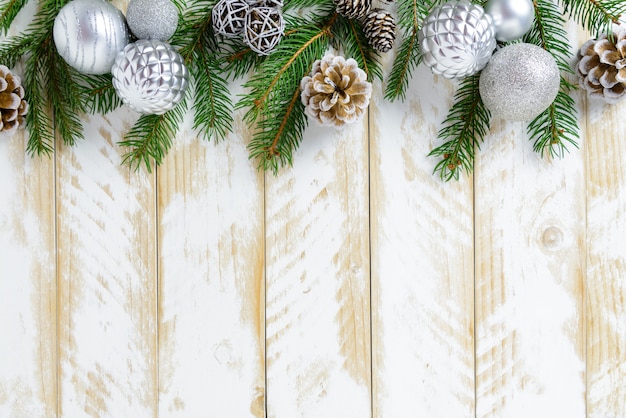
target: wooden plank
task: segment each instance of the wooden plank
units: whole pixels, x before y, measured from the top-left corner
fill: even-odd
[[[237,112],[235,133],[216,145],[198,138],[188,129],[177,138],[175,146],[158,172],[160,273],[159,298],[159,377],[160,416],[175,417],[201,417],[213,410],[216,416],[233,417],[265,417],[265,370],[263,175],[256,168],[255,162],[249,160],[246,148],[249,135]]]
[[[584,151],[573,149],[564,159],[552,161],[535,153],[526,133],[526,123],[494,120],[491,133],[478,155],[475,173],[476,279],[476,387],[477,417],[565,416],[572,417],[585,417],[585,352],[583,284],[584,280],[585,229],[584,180]],[[579,143],[585,144],[584,122]],[[576,42],[576,36],[572,34],[572,43]]]
[[[384,101],[378,88],[370,110],[371,147],[372,301],[373,333],[373,385],[375,417],[471,417],[474,411],[473,268],[472,177],[444,184],[433,172],[437,160],[426,156],[437,143],[436,135],[451,103],[454,84],[432,75],[428,69],[420,67],[413,78],[404,103]]]
[[[266,178],[266,192],[267,328],[267,417],[327,417],[334,416],[367,418],[370,414],[370,303],[368,236],[368,154],[366,120],[341,130],[322,128],[311,124],[306,132],[300,148],[294,155],[294,166],[280,171],[277,176],[267,173]]]
[[[623,164],[626,150],[626,124],[623,116],[626,109],[626,103],[610,106],[591,99],[587,104],[587,168],[586,172],[587,198],[587,270],[586,293],[587,319],[587,401],[589,418],[622,417],[626,410],[626,247],[623,242],[626,231],[626,169]]]
[[[54,161],[46,157],[32,159],[24,153],[28,136],[23,131],[10,138],[0,138],[0,336],[0,417],[56,417],[57,403],[56,353],[56,283]]]
[[[137,115],[122,108],[104,117],[91,117],[85,128],[85,140],[73,148],[61,147],[57,155],[58,225],[58,258],[59,292],[58,300],[59,338],[60,416],[71,417],[85,416],[144,417],[156,416],[157,394],[156,335],[156,272],[155,175],[121,166],[121,155],[126,151],[115,144],[129,128]]]

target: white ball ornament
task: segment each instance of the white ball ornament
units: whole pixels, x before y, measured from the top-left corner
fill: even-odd
[[[109,72],[117,55],[129,42],[129,33],[124,16],[121,11],[107,1],[101,0],[73,0],[61,9],[55,19],[53,29],[53,37],[59,55],[71,66],[83,74],[104,74]]]
[[[479,92],[484,105],[490,110],[494,117],[515,121],[530,121],[540,114],[551,105],[558,93],[560,85],[560,73],[556,62],[550,53],[538,46],[526,43],[510,44],[496,52],[481,73],[479,81]]]
[[[178,11],[175,5],[169,0],[130,0],[127,7],[126,16],[128,25],[132,33],[139,39],[155,39],[163,41],[169,40],[176,30],[178,25]]]
[[[183,99],[189,84],[189,74],[182,57],[173,47],[166,43],[158,40],[138,40],[137,42],[129,44],[118,55],[112,68],[112,82],[116,92],[123,102],[140,113],[160,115],[172,109]]]
[[[485,12],[492,17],[496,33],[496,39],[502,42],[506,42],[518,39],[528,32],[532,26],[534,21],[534,8],[532,0],[489,0],[485,6]]]

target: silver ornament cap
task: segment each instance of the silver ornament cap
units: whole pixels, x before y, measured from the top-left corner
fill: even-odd
[[[53,29],[53,38],[59,55],[71,66],[83,74],[104,74],[110,71],[117,55],[129,42],[129,33],[124,16],[121,11],[107,1],[101,0],[73,0],[61,9],[55,19]]]
[[[491,17],[485,13],[482,7],[465,0],[450,2],[434,8],[426,19],[418,33],[419,42],[424,62],[435,73],[448,78],[463,77],[474,74],[484,68],[496,47],[495,31]]]
[[[485,12],[492,17],[496,33],[496,39],[502,42],[506,42],[518,39],[528,32],[533,25],[535,12],[532,0],[489,0],[485,6]]]
[[[119,53],[112,68],[113,84],[119,97],[129,106],[140,113],[160,115],[172,109],[183,99],[189,83],[189,74],[182,57],[173,47],[166,43],[158,40],[139,40],[126,46],[123,51]]]
[[[496,52],[480,75],[479,84],[479,92],[484,105],[491,111],[494,117],[515,121],[529,121],[535,118],[551,105],[558,93],[560,85],[560,73],[556,62],[552,55],[540,47],[532,44],[524,43],[510,44]]]
[[[157,39],[163,41],[169,40],[176,30],[178,25],[178,11],[175,5],[169,0],[130,0],[127,7],[126,16],[128,25],[132,33],[139,39]]]

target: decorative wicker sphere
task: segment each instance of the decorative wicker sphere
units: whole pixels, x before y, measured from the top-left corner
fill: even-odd
[[[113,84],[119,97],[134,110],[146,114],[162,114],[173,108],[183,99],[189,83],[189,74],[182,57],[176,50],[167,43],[157,40],[140,40],[126,46],[116,59],[112,69]]]
[[[433,73],[449,78],[463,77],[477,73],[486,65],[496,47],[495,30],[491,17],[485,13],[482,7],[465,0],[447,3],[435,8],[426,19],[418,33],[418,37],[425,64],[430,67]]]
[[[249,9],[246,18],[244,34],[244,40],[249,47],[259,55],[268,55],[278,44],[283,36],[285,24],[282,14],[279,9],[271,7],[254,7]]]
[[[489,63],[481,73],[479,83],[479,92],[484,105],[491,111],[494,117],[499,117],[506,120],[521,121],[531,121],[549,107],[556,97],[560,87],[560,73],[556,61],[550,53],[538,46],[526,43],[509,44],[495,53]]]
[[[55,19],[53,29],[53,37],[59,55],[71,66],[83,74],[104,74],[109,72],[117,55],[129,42],[129,33],[124,16],[121,11],[105,0],[73,0],[64,6],[59,12]]]
[[[267,7],[282,8],[284,4],[283,0],[246,0],[250,7]]]
[[[139,39],[157,39],[163,41],[169,40],[176,30],[178,25],[178,11],[175,5],[169,0],[130,0],[127,8],[126,17],[131,32]]]
[[[215,33],[230,37],[233,37],[241,35],[244,29],[246,21],[246,16],[250,6],[245,0],[220,0],[214,7],[212,11],[212,24]]]

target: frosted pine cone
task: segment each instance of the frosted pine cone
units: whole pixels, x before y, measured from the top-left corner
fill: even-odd
[[[373,9],[366,15],[363,31],[371,46],[378,51],[383,52],[383,53],[389,51],[393,46],[395,39],[395,31],[396,27],[393,16],[387,11],[380,9]]]
[[[371,5],[371,0],[334,0],[336,7],[336,12],[348,18],[353,19],[359,19],[365,16],[369,12]]]
[[[301,82],[301,99],[305,107],[306,114],[323,125],[330,126],[342,126],[356,121],[364,114],[369,104],[372,88],[364,71],[359,68],[356,60],[328,54],[321,60],[315,61],[310,76],[305,76]]]
[[[608,103],[614,103],[623,98],[626,93],[626,31],[614,36],[615,42],[611,42],[605,34],[598,39],[591,39],[584,43],[578,53],[578,61],[576,65],[576,71],[580,80],[580,85],[588,91],[591,96],[599,97]]]
[[[10,134],[14,133],[19,128],[24,127],[25,119],[28,109],[28,104],[24,99],[24,89],[21,83],[21,79],[10,71],[6,66],[0,64],[0,132]]]

